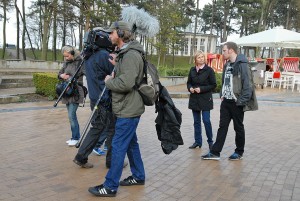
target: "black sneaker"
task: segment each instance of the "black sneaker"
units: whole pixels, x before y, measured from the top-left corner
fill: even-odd
[[[75,159],[72,161],[79,166],[81,166],[83,168],[88,168],[86,169],[93,168],[93,164],[86,162],[88,163],[82,163],[79,161]]]
[[[243,156],[238,154],[239,153],[233,153],[229,158],[229,160],[242,160],[243,158]]]
[[[220,156],[215,155],[209,152],[208,154],[202,156],[202,159],[207,160],[220,160]]]
[[[110,189],[103,186],[103,184],[93,187],[90,187],[88,190],[90,193],[96,196],[103,197],[115,197],[117,192],[118,191],[112,190],[110,190]]]
[[[120,181],[120,186],[124,186],[139,185],[144,185],[145,183],[145,181],[143,180],[137,180],[135,179],[131,176],[128,177],[122,181]]]

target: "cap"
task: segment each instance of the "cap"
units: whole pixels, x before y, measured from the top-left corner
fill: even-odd
[[[113,22],[109,28],[110,29],[105,30],[105,32],[110,33],[114,30],[118,29],[120,30],[124,30],[131,31],[131,28],[128,22],[122,21],[116,21],[114,22]]]
[[[105,29],[102,27],[94,27],[93,30],[96,31],[101,31],[105,32]]]

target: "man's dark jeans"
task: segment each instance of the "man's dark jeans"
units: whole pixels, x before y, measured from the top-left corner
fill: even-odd
[[[237,106],[235,101],[234,100],[230,100],[224,99],[221,104],[220,111],[220,119],[219,128],[217,134],[216,140],[211,150],[211,153],[215,155],[220,156],[220,152],[222,151],[226,138],[228,132],[228,128],[230,124],[231,120],[233,120],[234,129],[236,133],[235,139],[236,147],[235,152],[239,154],[239,155],[243,155],[244,151],[245,141],[245,133],[243,121],[244,119],[244,114],[243,107],[241,106]]]
[[[108,149],[106,157],[106,165],[110,167],[111,157],[111,143],[115,130],[115,124],[116,118],[111,111],[109,111],[104,107],[100,105],[99,106],[97,110],[94,115],[95,115],[91,122],[91,127],[83,141],[80,147],[76,156],[75,157],[76,160],[84,164],[87,163],[89,154],[90,154],[97,143],[100,136],[100,135],[104,134],[106,128],[107,128],[106,133],[107,131],[107,147]]]

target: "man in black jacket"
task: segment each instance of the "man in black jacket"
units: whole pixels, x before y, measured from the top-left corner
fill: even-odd
[[[241,54],[237,55],[238,49],[237,44],[232,42],[226,42],[223,47],[223,58],[229,61],[224,65],[223,71],[222,82],[221,101],[220,116],[219,129],[218,129],[216,141],[208,154],[202,156],[202,159],[207,160],[220,160],[220,152],[221,152],[225,142],[230,122],[233,120],[234,128],[236,135],[235,140],[236,144],[236,148],[234,153],[229,157],[229,160],[241,160],[243,157],[245,142],[245,131],[243,122],[244,118],[244,108],[249,102],[252,96],[253,92],[253,87],[250,81],[250,73],[247,62],[247,58]]]
[[[112,112],[111,103],[111,94],[110,90],[105,90],[101,98],[99,105],[97,105],[98,108],[91,122],[91,127],[83,141],[73,161],[76,164],[84,168],[92,168],[94,164],[88,163],[88,157],[97,143],[100,136],[105,134],[105,129],[107,129],[107,141],[108,151],[106,157],[106,165],[109,169],[111,161],[111,141],[114,134],[115,126],[115,117]],[[105,88],[104,78],[112,73],[114,67],[109,61],[109,52],[107,51],[107,47],[98,47],[91,50],[91,54],[85,62],[85,74],[86,74],[89,93],[91,111],[97,106],[95,105],[99,98],[99,96]],[[108,34],[102,31],[97,32],[97,34],[102,36],[98,38],[100,38],[107,41],[100,42],[100,44],[108,44],[109,40]]]

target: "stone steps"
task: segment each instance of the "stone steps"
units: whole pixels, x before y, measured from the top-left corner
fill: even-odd
[[[33,73],[40,72],[53,72],[57,74],[58,70],[40,69],[25,69],[5,68],[0,68],[0,103],[10,103],[19,102],[19,99],[20,101],[19,95],[24,94],[30,94],[35,93],[35,89],[33,81]]]
[[[34,87],[33,80],[33,73],[40,72],[53,72],[57,73],[58,72],[53,70],[37,69],[16,69],[0,68],[0,89],[17,88]]]

